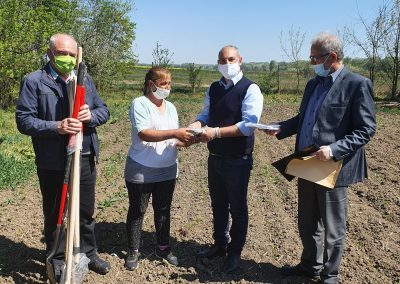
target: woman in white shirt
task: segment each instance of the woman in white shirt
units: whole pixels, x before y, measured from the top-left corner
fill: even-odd
[[[179,128],[178,116],[176,109],[172,103],[165,100],[171,90],[171,72],[161,67],[152,67],[146,75],[144,85],[144,95],[133,100],[130,109],[130,118],[132,125],[132,143],[128,153],[125,169],[125,178],[129,196],[129,207],[127,218],[128,255],[125,262],[125,267],[130,271],[138,268],[138,253],[144,215],[151,195],[154,214],[154,218],[157,240],[156,255],[174,265],[178,265],[178,260],[172,253],[169,245],[170,229],[170,210],[177,174],[177,147],[190,145],[193,141],[193,135],[184,128]]]

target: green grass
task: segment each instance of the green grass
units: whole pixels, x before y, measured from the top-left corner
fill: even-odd
[[[268,164],[267,163],[264,167],[264,174],[265,176],[272,184],[277,185],[282,183],[283,181],[281,177],[273,174],[271,172],[272,166]]]
[[[400,115],[400,108],[390,108],[382,106],[380,106],[376,108],[376,111],[379,112],[391,114],[398,115]]]
[[[10,189],[14,190],[17,185],[26,181],[31,176],[34,171],[34,155],[32,145],[29,137],[19,133],[16,127],[14,115],[14,111],[8,111],[0,110],[0,186],[0,190]]]
[[[34,171],[34,164],[33,160],[22,161],[13,156],[7,156],[0,152],[0,191],[6,189],[14,189],[17,185],[26,181],[31,175]]]
[[[116,203],[127,199],[128,194],[126,190],[121,190],[117,192],[98,202],[97,208],[100,210],[113,206]]]

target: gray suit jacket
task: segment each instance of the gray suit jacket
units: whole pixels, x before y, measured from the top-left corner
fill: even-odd
[[[372,94],[372,85],[370,80],[360,75],[351,72],[345,68],[342,69],[325,98],[319,110],[316,122],[313,128],[313,137],[314,143],[318,146],[330,145],[332,151],[334,160],[343,160],[343,165],[335,186],[346,186],[364,180],[367,176],[367,168],[364,145],[369,142],[375,132],[376,127],[375,114],[375,106]],[[277,137],[279,140],[300,132],[303,120],[310,96],[311,96],[318,82],[315,77],[307,83],[299,112],[296,116],[286,121],[281,122],[281,130]],[[298,135],[296,141],[296,152],[298,149]]]

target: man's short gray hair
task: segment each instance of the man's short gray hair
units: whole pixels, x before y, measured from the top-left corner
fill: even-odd
[[[312,40],[310,45],[318,47],[320,48],[322,53],[327,53],[331,52],[331,51],[336,53],[339,61],[341,61],[344,57],[343,49],[343,45],[340,39],[335,35],[331,34],[327,32],[320,32],[322,33],[318,33]]]
[[[220,49],[219,54],[221,53],[223,49],[227,48],[231,48],[235,50],[236,51],[238,55],[240,55],[239,52],[239,50],[236,46],[232,45],[227,45],[225,46]]]

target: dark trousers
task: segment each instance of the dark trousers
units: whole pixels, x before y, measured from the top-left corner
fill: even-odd
[[[227,249],[229,254],[233,254],[240,255],[242,251],[246,239],[248,224],[248,217],[247,194],[248,184],[253,162],[251,155],[247,155],[240,158],[228,158],[218,157],[210,154],[208,161],[208,175],[209,191],[211,199],[211,203],[213,214],[213,221],[214,231],[213,236],[215,244],[222,246],[228,245]],[[229,216],[229,212],[232,220],[231,226],[228,237]],[[230,235],[230,242],[228,243]]]
[[[147,208],[150,196],[152,196],[152,203],[154,214],[154,221],[157,240],[157,244],[161,246],[169,246],[170,230],[170,211],[176,179],[160,182],[139,184],[126,181],[129,198],[129,206],[126,224],[128,244],[128,248],[132,250],[139,250],[144,215]]]
[[[95,163],[93,154],[86,156],[82,156],[81,163],[80,194],[80,240],[81,252],[86,253],[87,257],[90,259],[96,256],[96,243],[94,230],[95,226],[95,220],[93,220],[95,196],[96,170]],[[56,227],[59,211],[64,172],[60,171],[48,170],[38,168],[37,173],[39,180],[42,197],[44,220],[44,228],[46,247],[46,255],[52,250],[54,244]],[[60,247],[56,252],[54,258],[63,258],[65,249],[65,232],[62,232]]]
[[[301,266],[310,273],[319,274],[323,283],[338,283],[339,268],[345,245],[347,210],[348,206],[347,187],[337,187],[330,189],[299,178],[298,187],[298,221],[299,231],[303,246],[303,250],[301,258]]]

